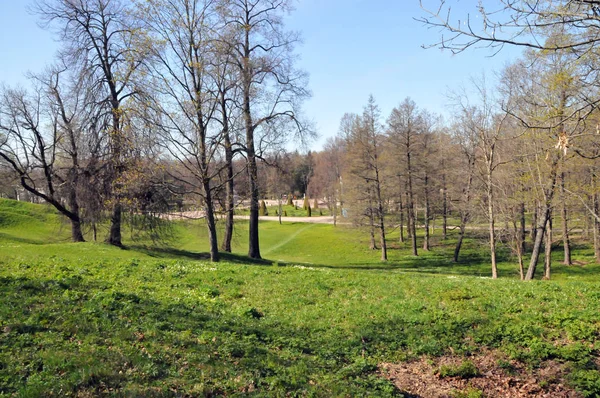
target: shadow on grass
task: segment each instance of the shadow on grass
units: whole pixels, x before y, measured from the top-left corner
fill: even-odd
[[[20,237],[4,232],[0,232],[0,240],[4,240],[8,242],[22,243],[26,244],[37,245],[43,245],[51,243],[62,243],[62,240],[47,240],[35,239]]]
[[[206,252],[198,252],[179,249],[168,247],[150,247],[138,245],[131,245],[124,248],[127,250],[131,250],[142,253],[151,257],[158,258],[183,259],[195,261],[210,261],[210,254]],[[273,261],[266,259],[252,259],[246,256],[224,252],[220,252],[219,254],[222,261],[226,261],[231,263],[238,264],[267,265],[269,266],[273,264]]]
[[[435,252],[427,252],[417,257],[409,255],[383,262],[367,264],[358,262],[339,265],[269,259],[252,259],[244,255],[220,252],[221,261],[243,265],[271,266],[275,263],[279,266],[304,265],[316,268],[365,271],[401,271],[421,274],[440,275],[486,277],[491,277],[491,267],[488,254],[484,252],[472,250],[464,250],[457,263],[453,262],[449,253],[445,251]],[[132,245],[125,248],[156,258],[183,259],[193,261],[210,261],[209,253],[184,250],[170,247],[152,247],[140,245]],[[555,260],[552,271],[553,276],[561,278],[578,277],[590,277],[600,274],[600,265],[592,264],[565,266]],[[508,252],[499,250],[497,254],[500,278],[518,278],[516,259],[511,257]],[[543,273],[543,255],[538,264],[536,278],[541,278]],[[528,266],[528,258],[524,266]]]
[[[111,392],[110,396],[188,396],[190,390],[204,384],[193,396],[218,396],[235,395],[248,390],[272,396],[318,394],[325,386],[312,383],[327,374],[327,388],[332,388],[329,395],[362,396],[369,392],[379,396],[394,395],[391,384],[376,375],[377,367],[363,365],[347,370],[348,364],[364,362],[365,344],[356,330],[348,340],[332,329],[311,339],[312,331],[295,327],[284,320],[260,320],[266,315],[253,308],[238,312],[211,306],[211,300],[189,303],[149,297],[138,291],[124,291],[107,286],[99,287],[78,279],[67,281],[49,279],[0,277],[0,294],[9,299],[0,309],[0,314],[5,315],[1,347],[9,353],[9,347],[17,347],[10,362],[0,355],[4,385],[0,387],[0,393],[28,396],[53,396],[59,388],[64,395],[98,396]],[[42,328],[32,321],[29,306],[37,302],[37,312],[54,320]],[[384,336],[374,335],[371,339],[373,348],[378,346]],[[36,368],[35,375],[25,386],[22,381],[30,377],[31,368]],[[47,345],[42,351],[34,341],[44,341]]]

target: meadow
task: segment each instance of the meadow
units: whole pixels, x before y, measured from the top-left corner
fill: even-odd
[[[316,224],[261,222],[261,247],[264,260],[251,262],[244,256],[247,242],[243,223],[237,224],[234,251],[215,264],[206,261],[206,233],[200,221],[182,221],[167,227],[160,241],[129,233],[124,250],[95,242],[76,244],[68,243],[69,227],[45,206],[0,199],[0,396],[36,397],[63,396],[191,397],[204,396],[403,396],[403,391],[391,378],[384,364],[410,364],[422,360],[436,367],[440,357],[460,358],[460,365],[436,368],[436,379],[474,379],[479,375],[476,358],[488,356],[503,373],[535,376],[539,395],[562,386],[580,396],[600,396],[600,297],[599,266],[594,263],[591,248],[577,245],[574,257],[582,266],[566,267],[559,264],[561,252],[557,249],[552,281],[519,282],[515,262],[508,252],[500,252],[500,280],[491,280],[485,245],[477,239],[467,239],[460,264],[450,262],[454,238],[442,241],[436,232],[432,251],[416,258],[409,255],[409,247],[397,242],[398,235],[390,234],[390,262],[381,263],[378,253],[368,250],[363,233],[348,227]],[[453,390],[450,396],[496,396],[484,390],[470,386]],[[558,368],[562,372],[546,374],[539,369]]]

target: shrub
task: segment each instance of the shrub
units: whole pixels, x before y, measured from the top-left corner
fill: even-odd
[[[284,209],[283,216],[287,217],[287,211],[285,210]]]
[[[292,195],[290,194],[289,196],[288,194],[287,205],[291,206],[295,205],[294,204],[292,200]]]
[[[259,211],[259,215],[262,216],[267,216],[268,214],[268,213],[265,201],[263,199],[260,204]]]

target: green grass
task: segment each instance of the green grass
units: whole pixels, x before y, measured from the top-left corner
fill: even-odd
[[[466,241],[464,262],[454,266],[446,260],[453,243],[437,241],[432,252],[417,259],[407,255],[409,246],[394,244],[388,264],[378,262],[378,254],[368,250],[362,232],[328,225],[261,223],[261,247],[266,261],[253,263],[244,258],[247,240],[245,227],[236,226],[235,252],[216,265],[206,261],[205,228],[198,222],[180,223],[173,227],[170,238],[159,244],[127,239],[127,251],[97,243],[67,244],[68,230],[47,207],[0,201],[4,221],[0,231],[0,396],[243,396],[394,396],[400,393],[376,371],[378,363],[403,361],[423,355],[468,355],[484,348],[496,349],[534,368],[547,358],[566,363],[571,372],[567,382],[589,397],[600,393],[600,374],[597,369],[600,328],[600,285],[597,266],[555,268],[556,281],[521,282],[515,279],[515,266],[507,255],[501,255],[502,279],[495,281],[479,275],[490,275],[482,242]],[[577,248],[577,258],[590,259],[590,248]]]

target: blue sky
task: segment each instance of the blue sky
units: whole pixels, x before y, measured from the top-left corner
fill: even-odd
[[[434,42],[439,34],[412,19],[424,15],[417,0],[299,0],[295,10],[287,19],[288,28],[302,32],[303,42],[296,50],[300,56],[298,65],[310,74],[310,86],[313,96],[304,106],[306,116],[314,121],[321,138],[313,144],[313,149],[319,149],[328,137],[337,134],[340,117],[346,112],[360,113],[370,94],[373,94],[382,111],[383,122],[394,106],[410,96],[420,108],[447,115],[448,103],[446,93],[468,83],[469,78],[484,72],[489,76],[519,54],[519,49],[508,49],[493,57],[488,49],[473,50],[457,55],[435,49],[423,50],[420,45]],[[38,72],[51,62],[58,47],[50,33],[39,28],[36,17],[27,13],[26,8],[29,1],[0,0],[0,82],[11,85],[24,83],[26,71]],[[457,18],[475,10],[476,0],[453,0]],[[431,4],[437,0],[427,0]]]

